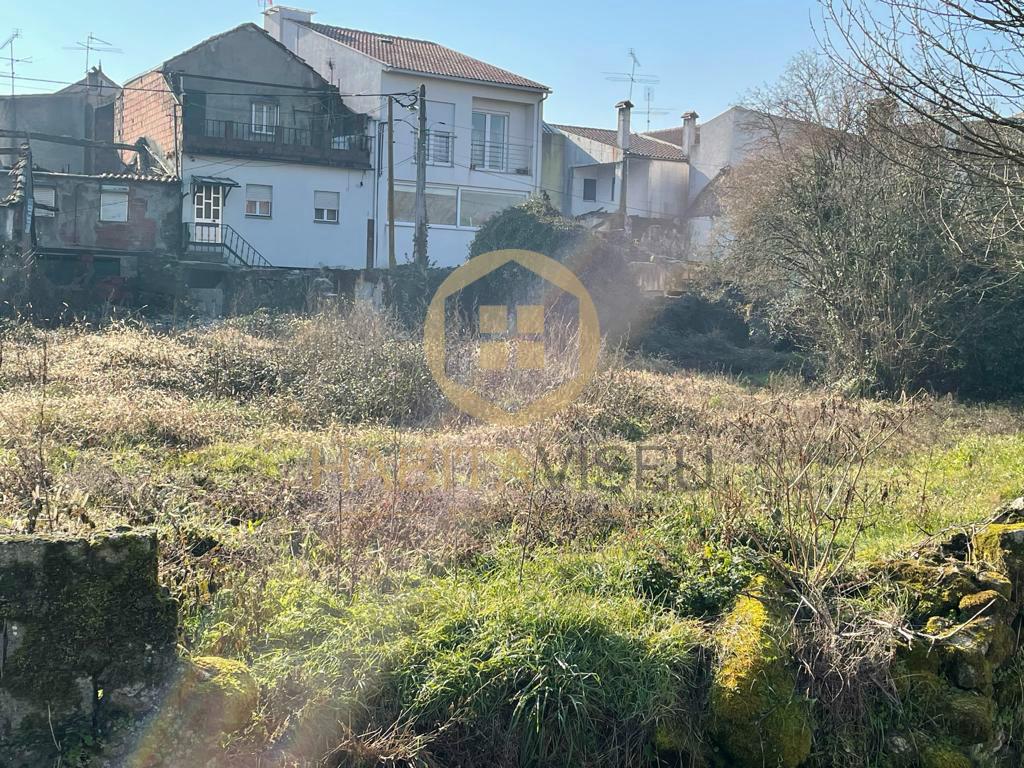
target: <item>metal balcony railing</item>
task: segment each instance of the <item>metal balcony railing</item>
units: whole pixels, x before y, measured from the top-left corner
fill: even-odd
[[[533,159],[533,145],[515,144],[501,142],[478,140],[474,139],[471,146],[471,168],[477,170],[524,175],[531,175]]]
[[[370,138],[362,131],[362,124],[342,124],[326,129],[313,129],[306,127],[258,125],[251,122],[207,119],[186,122],[185,144],[199,150],[230,150],[232,154],[251,154],[315,159],[319,158],[342,163],[346,161],[369,165]]]

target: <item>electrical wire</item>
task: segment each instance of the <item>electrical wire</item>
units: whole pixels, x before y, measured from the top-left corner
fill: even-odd
[[[323,89],[317,92],[345,98],[370,97],[405,97],[416,98],[416,93],[408,91],[388,93],[335,93],[327,89]],[[208,95],[253,96],[265,95],[278,97],[287,96],[299,98],[309,98],[313,91],[301,94],[289,94],[241,92],[221,91],[204,91]],[[175,93],[169,88],[152,88],[124,85],[126,86],[94,86],[98,88],[105,88],[109,90],[156,93]],[[62,85],[84,85],[84,87],[94,87],[82,84],[81,81],[66,81],[42,78],[14,75],[14,80]],[[257,83],[269,87],[292,89],[306,89],[309,87],[284,84]],[[12,75],[8,73],[0,73],[0,78],[12,79]],[[184,73],[184,77],[213,77],[211,76],[191,75]]]

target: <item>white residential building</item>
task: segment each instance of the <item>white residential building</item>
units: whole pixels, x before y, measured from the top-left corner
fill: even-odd
[[[593,213],[618,213],[622,200],[623,158],[628,158],[626,207],[628,215],[633,218],[681,221],[688,207],[689,169],[686,156],[679,146],[642,134],[630,133],[627,150],[623,152],[624,134],[629,132],[629,102],[624,102],[619,109],[620,130],[563,125],[547,125],[545,133],[545,153],[544,186],[564,191],[561,195],[551,195],[565,215],[574,216]]]
[[[388,94],[412,94],[424,83],[426,87],[428,140],[427,165],[428,258],[438,267],[462,264],[478,227],[494,213],[522,201],[539,189],[543,102],[550,91],[546,86],[432,42],[350,29],[312,22],[313,13],[275,5],[265,11],[265,30],[307,62],[343,94],[346,105],[374,119],[375,150],[373,263],[379,267],[388,265],[386,117]],[[395,256],[399,264],[412,259],[417,113],[408,108],[414,100],[403,96],[395,107]]]
[[[299,57],[251,22],[214,36],[169,59],[127,83],[116,104],[115,137],[126,144],[144,140],[163,161],[166,170],[182,178],[184,247],[193,260],[219,261],[238,266],[365,268],[371,237],[367,227],[373,212],[373,182],[366,116],[351,112],[331,85]]]
[[[703,259],[711,258],[717,242],[729,236],[720,223],[722,213],[719,197],[720,186],[731,169],[739,165],[779,137],[794,136],[801,124],[795,121],[770,115],[734,105],[712,119],[698,125],[696,113],[690,112],[683,116],[683,123],[680,127],[649,132],[645,135],[679,147],[689,160],[689,198],[686,226],[691,256]]]

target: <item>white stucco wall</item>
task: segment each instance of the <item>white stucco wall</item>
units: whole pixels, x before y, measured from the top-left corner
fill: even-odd
[[[226,177],[238,183],[240,187],[231,189],[226,199],[222,221],[235,229],[275,266],[304,267],[322,266],[360,268],[365,267],[367,220],[371,215],[373,195],[373,172],[306,165],[220,158],[205,156],[184,156],[183,161],[183,189],[187,196],[182,206],[184,222],[193,222],[194,214],[190,191],[193,176]],[[245,184],[271,185],[273,189],[272,216],[268,219],[245,216]],[[340,207],[338,224],[314,222],[313,192],[317,190],[339,192]]]
[[[616,212],[620,204],[621,176],[620,151],[616,148],[565,131],[567,139],[567,162],[571,169],[571,209],[573,216],[596,211]],[[684,214],[687,203],[689,165],[683,162],[632,157],[629,162],[627,206],[629,215],[647,218],[677,218]],[[588,178],[597,179],[597,201],[584,201],[584,181]]]
[[[453,126],[428,124],[428,130],[454,133],[452,165],[427,165],[427,184],[457,191],[468,190],[515,193],[522,198],[538,191],[540,180],[541,132],[544,93],[536,91],[391,70],[376,61],[336,41],[292,22],[284,21],[281,34],[284,43],[295,46],[296,53],[345,94],[363,93],[372,94],[414,92],[424,82],[428,101],[454,104]],[[470,169],[473,109],[508,113],[508,145],[529,146],[529,174]],[[376,222],[375,265],[387,266],[388,256],[386,156],[381,122],[386,120],[386,98],[378,96],[343,97],[351,109],[368,114],[375,122],[370,125],[375,144],[371,160],[377,169],[369,175],[376,181],[376,203],[373,216]],[[464,262],[477,227],[429,225],[428,254],[433,263],[450,267]],[[415,181],[415,132],[417,113],[395,106],[395,179],[398,184]],[[400,264],[412,256],[412,223],[395,223],[396,256]]]

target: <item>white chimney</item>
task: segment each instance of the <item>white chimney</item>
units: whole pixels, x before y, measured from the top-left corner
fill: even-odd
[[[683,153],[688,157],[697,143],[697,128],[696,124],[699,116],[695,111],[690,111],[682,114],[682,119],[683,123],[681,148]]]
[[[292,52],[296,52],[298,35],[297,23],[310,23],[315,12],[301,9],[278,5],[271,5],[264,12],[264,30],[277,40],[282,43]]]
[[[618,112],[618,147],[624,153],[630,149],[630,141],[631,137],[630,122],[631,109],[633,105],[630,101],[625,100],[615,105]]]

